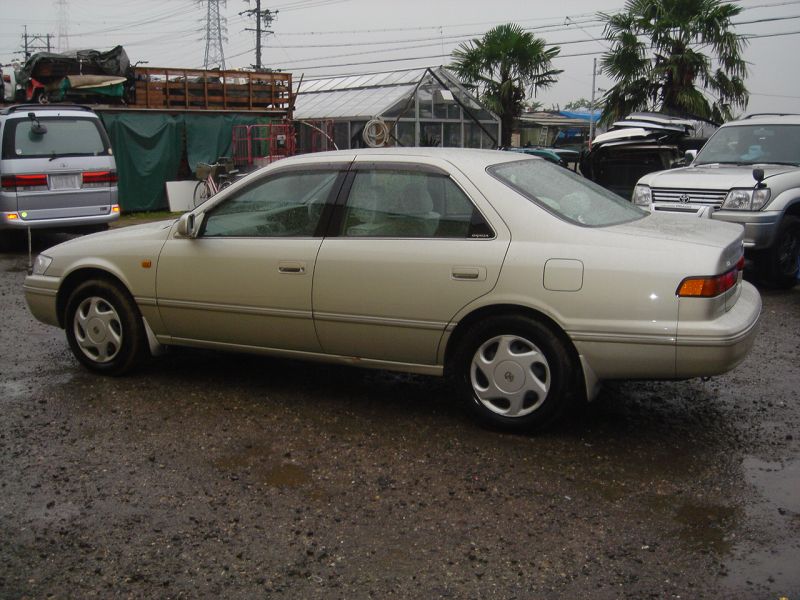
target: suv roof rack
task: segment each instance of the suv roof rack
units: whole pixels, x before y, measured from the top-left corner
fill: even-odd
[[[0,114],[6,115],[18,112],[36,110],[81,110],[89,112],[94,112],[92,108],[84,105],[70,104],[21,104],[8,107],[0,111]]]
[[[765,112],[761,113],[752,113],[745,116],[741,119],[743,120],[760,117],[769,116],[800,116],[800,113],[773,112]]]

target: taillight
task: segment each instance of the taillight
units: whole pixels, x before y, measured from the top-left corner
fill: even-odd
[[[92,171],[92,172],[83,172],[83,187],[109,187],[117,184],[118,179],[115,171]]]
[[[23,175],[9,175],[3,176],[0,180],[0,184],[4,190],[25,191],[31,191],[48,190],[47,176],[44,174],[25,174]]]
[[[4,74],[3,77],[3,81],[9,83],[11,82],[10,75],[6,74]]]
[[[691,277],[684,279],[678,287],[677,294],[680,297],[704,297],[708,298],[720,295],[734,287],[737,283],[741,269],[740,269],[738,262],[736,267],[721,275],[706,277]]]

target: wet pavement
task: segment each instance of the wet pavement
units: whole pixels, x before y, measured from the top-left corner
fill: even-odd
[[[733,372],[708,381],[612,383],[576,420],[537,437],[484,431],[467,419],[442,379],[181,349],[155,361],[133,376],[115,379],[89,374],[71,357],[62,331],[35,322],[26,310],[21,288],[28,258],[20,251],[0,255],[0,574],[0,598],[731,598],[800,598],[800,288],[785,293],[763,289],[762,330],[751,355]]]

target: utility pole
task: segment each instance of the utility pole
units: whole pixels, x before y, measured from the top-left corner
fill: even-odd
[[[28,34],[27,30],[27,26],[24,26],[23,41],[23,48],[22,52],[26,61],[33,53],[41,51],[51,52],[51,42],[52,34]]]
[[[261,10],[261,0],[256,0],[256,8],[244,11],[238,14],[245,14],[249,16],[255,16],[256,22],[256,29],[246,28],[246,31],[256,31],[256,63],[254,66],[256,71],[262,71],[262,36],[274,33],[269,29],[272,23],[275,19],[279,11],[272,11],[268,9]],[[245,0],[249,4],[249,0]]]
[[[225,20],[220,13],[220,3],[223,7],[227,7],[227,0],[194,0],[201,8],[204,3],[206,7],[205,30],[205,39],[206,43],[204,63],[204,69],[217,68],[225,69],[225,63],[223,47],[223,41],[225,38],[226,29]]]
[[[597,58],[593,58],[593,62],[592,85],[590,107],[590,118],[589,141],[589,146],[591,149],[591,145],[594,138],[595,124],[594,116],[595,106],[596,82],[597,62]]]

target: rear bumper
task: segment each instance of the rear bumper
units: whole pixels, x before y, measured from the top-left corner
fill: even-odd
[[[760,295],[754,286],[747,282],[742,282],[740,295],[733,307],[716,319],[707,321],[679,322],[676,344],[676,377],[683,378],[717,375],[731,370],[744,359],[752,347],[757,333],[762,303]]]
[[[14,213],[0,212],[0,229],[5,229],[24,230],[28,228],[35,229],[50,229],[65,230],[83,228],[89,228],[111,223],[119,219],[120,215],[119,212],[110,211],[104,214],[88,216],[55,218],[28,220],[21,218],[18,213]],[[16,215],[16,218],[9,216]]]

